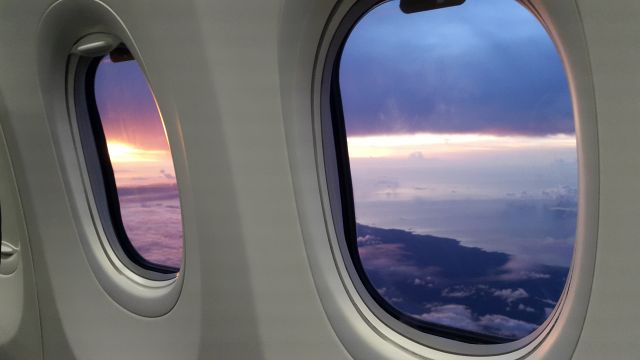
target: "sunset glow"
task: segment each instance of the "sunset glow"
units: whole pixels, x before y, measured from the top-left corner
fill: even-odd
[[[101,61],[95,76],[95,93],[101,123],[107,143],[109,159],[117,189],[121,218],[129,240],[139,254],[147,260],[156,264],[180,268],[182,261],[182,224],[180,200],[171,151],[161,115],[154,96],[142,70],[135,61],[112,62],[109,56],[105,56]]]
[[[159,150],[148,150],[139,148],[129,144],[117,142],[111,142],[107,145],[111,162],[114,163],[141,162],[150,162],[161,161],[164,157],[168,155],[167,151]]]
[[[422,156],[462,154],[467,153],[511,151],[533,149],[571,149],[576,147],[575,135],[567,135],[563,134],[537,137],[527,136],[500,136],[488,134],[454,134],[418,133],[416,134],[403,134],[364,136],[353,136],[348,138],[349,156],[353,158],[403,158],[414,155]]]

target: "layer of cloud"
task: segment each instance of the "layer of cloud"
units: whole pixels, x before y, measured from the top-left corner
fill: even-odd
[[[492,314],[481,316],[474,314],[470,308],[463,305],[451,304],[430,307],[428,312],[415,316],[425,321],[438,324],[471,331],[490,334],[513,339],[521,338],[533,332],[538,326],[538,325],[515,319],[502,315],[496,314]]]
[[[509,338],[521,338],[533,332],[538,326],[538,325],[515,319],[502,315],[497,315],[493,314],[480,317],[477,324],[487,331],[497,335]]]
[[[416,316],[425,321],[429,322],[466,330],[479,332],[483,330],[474,319],[471,311],[468,307],[461,305],[450,304],[448,305],[442,305],[431,308],[429,312]]]
[[[560,57],[545,30],[528,11],[515,2],[507,0],[469,2],[459,7],[408,15],[400,13],[397,0],[376,7],[360,21],[348,39],[341,62],[340,81],[346,120],[349,134],[425,132],[483,132],[501,134],[549,134],[574,132],[570,95]]]
[[[121,214],[122,220],[129,239],[139,253],[146,259],[158,264],[180,267],[182,261],[183,243],[183,231],[180,204],[176,185],[157,185],[134,188],[119,188]]]
[[[496,290],[493,295],[501,298],[509,303],[519,300],[524,299],[529,297],[529,295],[526,291],[521,288],[516,289],[504,289]]]
[[[474,287],[470,287],[458,286],[457,287],[447,288],[444,289],[441,294],[443,297],[456,298],[464,298],[473,295],[476,291]]]

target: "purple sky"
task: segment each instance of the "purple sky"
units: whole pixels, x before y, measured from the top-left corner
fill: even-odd
[[[461,132],[504,134],[543,135],[560,133],[573,134],[574,130],[569,90],[560,58],[551,40],[535,17],[514,0],[475,1],[455,7],[406,15],[399,10],[397,1],[384,3],[368,13],[357,25],[349,37],[341,60],[340,79],[344,110],[349,135],[422,132]]]
[[[173,163],[166,134],[156,102],[142,70],[135,61],[112,63],[107,56],[101,62],[96,72],[95,89],[97,103],[108,144],[110,157],[119,193],[122,220],[130,240],[139,253],[148,260],[160,264],[180,267],[182,259],[183,234],[179,199]]]
[[[132,144],[145,149],[166,150],[168,146],[159,111],[156,106],[156,102],[150,89],[145,76],[136,61],[129,61],[113,63],[106,56],[102,61],[96,73],[95,84],[96,96],[103,126],[109,141],[118,141]]]

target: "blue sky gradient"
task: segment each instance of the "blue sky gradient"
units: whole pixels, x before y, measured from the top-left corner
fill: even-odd
[[[407,15],[400,12],[397,0],[381,4],[361,19],[349,37],[342,56],[340,71],[340,83],[349,135],[361,135],[378,133],[437,132],[463,132],[505,134],[544,135],[561,133],[572,134],[574,130],[569,89],[560,58],[550,38],[535,17],[514,0],[497,0],[485,1],[471,0],[460,6]]]

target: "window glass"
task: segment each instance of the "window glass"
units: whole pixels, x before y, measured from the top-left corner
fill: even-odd
[[[576,234],[578,179],[576,139],[570,94],[561,60],[548,34],[535,17],[514,0],[469,1],[462,5],[412,14],[401,13],[398,0],[381,3],[363,16],[346,39],[339,62],[339,92],[332,93],[342,104],[343,120],[334,112],[334,126],[345,127],[347,147],[350,173],[343,175],[343,200],[353,196],[352,219],[346,219],[345,231],[353,262],[375,302],[396,318],[425,332],[439,327],[446,334],[465,333],[478,342],[507,342],[522,338],[536,330],[553,312],[567,282]]]
[[[152,92],[143,72],[136,61],[108,55],[101,59],[95,72],[94,85],[95,100],[108,150],[108,156],[117,190],[117,199],[121,219],[111,219],[112,223],[121,220],[125,233],[118,236],[126,236],[136,252],[145,260],[154,264],[176,268],[180,267],[182,260],[183,235],[180,204],[173,162],[162,118]]]

